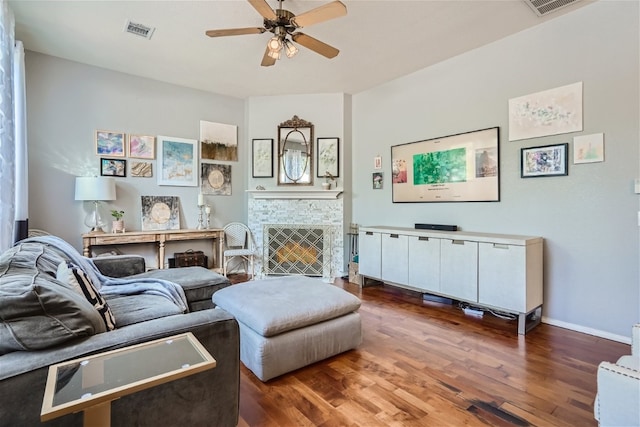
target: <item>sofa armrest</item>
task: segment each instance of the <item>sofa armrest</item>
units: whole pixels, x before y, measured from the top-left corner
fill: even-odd
[[[152,340],[191,331],[218,363],[215,368],[129,395],[112,402],[111,413],[112,425],[134,425],[138,426],[179,425],[235,427],[238,421],[240,368],[239,351],[239,331],[237,321],[228,313],[219,309],[211,309],[197,312],[150,320],[89,337],[65,345],[39,351],[8,353],[0,357],[0,426],[40,426],[40,414],[49,365]],[[49,421],[46,426],[82,426],[82,413],[74,413]]]
[[[600,426],[633,426],[640,425],[640,409],[638,403],[640,399],[640,371],[628,368],[609,362],[601,362],[597,371],[597,394],[594,406],[594,415],[599,422]]]
[[[93,258],[91,259],[101,273],[106,276],[120,278],[142,273],[145,272],[146,266],[144,257],[137,255],[116,255],[112,256],[106,256]]]

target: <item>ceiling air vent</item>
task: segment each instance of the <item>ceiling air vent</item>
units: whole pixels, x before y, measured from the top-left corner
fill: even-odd
[[[578,0],[524,0],[524,2],[530,6],[538,16],[543,16],[562,8],[577,2]]]
[[[145,38],[150,39],[155,29],[155,28],[151,27],[141,24],[133,22],[128,20],[125,26],[125,32],[127,32]]]

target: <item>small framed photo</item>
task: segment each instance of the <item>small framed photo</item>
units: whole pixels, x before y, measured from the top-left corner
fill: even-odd
[[[113,159],[101,158],[100,161],[101,163],[100,168],[101,176],[126,177],[126,160],[122,159]]]
[[[252,139],[252,177],[257,178],[268,178],[273,177],[273,151],[274,139]]]
[[[374,169],[378,169],[376,170],[382,169],[382,157],[378,155],[374,157]]]
[[[568,143],[561,144],[523,148],[521,150],[521,177],[526,178],[556,176],[564,176],[568,175],[568,159],[567,157]]]
[[[329,138],[317,138],[317,177],[323,177],[327,176],[327,172],[334,177],[339,177],[339,138],[335,137]]]
[[[588,135],[576,136],[573,140],[573,163],[577,164],[585,163],[604,162],[604,134],[602,133]]]
[[[125,157],[125,134],[121,132],[117,132],[100,130],[96,130],[95,135],[96,154],[100,156],[119,157]]]
[[[381,189],[383,188],[383,173],[381,172],[374,172],[372,175],[372,186],[374,190]]]
[[[155,137],[146,135],[128,135],[128,153],[129,157],[133,158],[146,159],[155,159]]]
[[[152,162],[147,162],[131,161],[130,168],[130,177],[142,177],[149,178],[153,176]]]

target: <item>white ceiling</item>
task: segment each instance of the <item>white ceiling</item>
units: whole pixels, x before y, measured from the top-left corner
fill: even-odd
[[[311,93],[343,93],[354,94],[395,78],[405,75],[567,13],[589,4],[590,0],[584,0],[540,18],[521,0],[453,0],[435,1],[423,0],[401,1],[342,0],[349,12],[346,16],[302,29],[307,34],[341,50],[335,59],[327,59],[301,46],[298,55],[291,59],[284,57],[271,67],[261,67],[260,62],[271,33],[214,38],[205,37],[205,30],[213,29],[262,26],[262,18],[246,0],[101,1],[13,0],[8,2],[15,15],[17,39],[22,40],[26,49],[91,65],[184,86],[241,98],[256,96]],[[282,7],[298,15],[330,1],[285,0]],[[150,40],[123,32],[127,19],[156,28]],[[277,8],[277,0],[267,0],[272,7]]]

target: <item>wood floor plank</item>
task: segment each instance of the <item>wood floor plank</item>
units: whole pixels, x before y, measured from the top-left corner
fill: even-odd
[[[486,314],[481,318],[467,316],[456,306],[424,301],[420,294],[387,286],[360,287],[339,279],[334,284],[360,297],[364,340],[358,348],[264,383],[260,382],[246,367],[241,368],[240,419],[240,427],[300,426],[347,427],[408,426],[597,426],[593,416],[597,366],[602,360],[614,361],[631,350],[628,345],[544,324],[538,326],[525,336],[517,335],[517,323]]]

